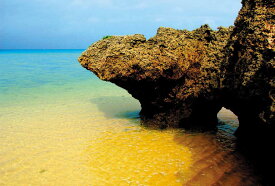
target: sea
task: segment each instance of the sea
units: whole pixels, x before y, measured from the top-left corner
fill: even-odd
[[[182,129],[173,129],[161,130],[151,129],[141,126],[139,117],[140,105],[127,91],[111,83],[100,80],[92,73],[81,67],[77,60],[84,50],[0,50],[0,185],[43,185],[47,186],[72,185],[102,186],[155,185],[160,186],[189,185],[203,186],[208,185],[257,185],[259,180],[253,168],[242,155],[236,149],[236,139],[234,132],[238,126],[238,118],[231,112],[224,108],[218,114],[220,121],[217,131],[205,132],[193,132]]]

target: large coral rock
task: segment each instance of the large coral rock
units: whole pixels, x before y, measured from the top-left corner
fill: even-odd
[[[161,128],[172,127],[188,127],[202,124],[206,127],[211,127],[216,125],[217,119],[217,113],[222,106],[219,102],[220,78],[221,74],[220,67],[225,57],[222,51],[227,43],[231,29],[221,28],[217,31],[213,31],[206,24],[200,28],[193,31],[181,30],[177,30],[170,28],[159,28],[156,35],[152,38],[148,40],[142,35],[122,36],[113,36],[99,41],[90,46],[79,58],[81,65],[96,74],[100,79],[112,82],[125,89],[135,98],[139,100],[142,108],[140,114],[144,124],[152,126],[157,126]]]
[[[268,0],[243,0],[242,2],[243,6],[235,22],[235,27],[230,38],[228,45],[225,52],[226,56],[226,60],[223,67],[226,73],[225,74],[223,84],[225,96],[225,100],[224,105],[235,113],[239,117],[240,125],[239,130],[246,133],[252,130],[258,130],[261,128],[274,128],[275,96],[275,50],[274,46],[275,28],[275,6],[274,1]]]
[[[112,82],[128,91],[132,96],[140,101],[142,109],[140,114],[143,122],[148,125],[157,126],[162,128],[169,127],[186,127],[203,126],[207,128],[216,126],[217,120],[217,112],[224,106],[230,109],[239,117],[240,125],[240,131],[249,132],[249,130],[268,129],[274,129],[275,96],[274,63],[274,24],[275,10],[274,2],[270,0],[242,0],[243,6],[235,22],[235,27],[225,28],[220,27],[218,31],[213,31],[206,25],[193,31],[177,30],[170,28],[159,28],[157,34],[153,38],[146,40],[143,35],[121,36],[114,36],[99,41],[90,46],[79,58],[81,65],[96,74],[100,79]]]

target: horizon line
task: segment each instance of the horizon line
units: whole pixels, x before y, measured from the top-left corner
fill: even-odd
[[[47,48],[35,49],[1,49],[0,47],[0,50],[86,50],[83,48],[70,48],[72,49],[68,48],[61,49],[59,48],[55,48],[57,49],[52,48],[46,49]]]

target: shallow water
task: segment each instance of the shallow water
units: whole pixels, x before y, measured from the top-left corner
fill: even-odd
[[[235,149],[235,138],[233,133],[238,126],[238,119],[229,111],[223,108],[218,115],[222,122],[217,133],[192,133],[180,130],[152,130],[144,128],[139,125],[138,113],[140,109],[139,103],[124,90],[110,83],[101,81],[78,64],[77,59],[82,50],[1,50],[0,55],[0,148],[0,185],[254,185],[258,183],[257,177],[241,155]]]

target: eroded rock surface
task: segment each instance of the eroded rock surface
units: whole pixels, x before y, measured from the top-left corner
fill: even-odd
[[[274,1],[266,0],[243,0],[243,6],[235,22],[235,27],[231,35],[225,52],[226,58],[223,69],[226,72],[224,77],[223,86],[225,95],[225,106],[234,112],[239,117],[240,125],[239,129],[246,133],[250,131],[250,129],[257,130],[263,127],[268,128],[274,128],[275,122],[274,118],[275,106],[275,59],[274,61],[275,53],[274,43],[275,33],[275,5]]]
[[[142,109],[140,114],[143,122],[147,125],[163,128],[170,127],[192,127],[197,126],[209,128],[215,127],[217,120],[217,114],[223,105],[230,109],[239,117],[240,125],[244,129],[248,125],[254,126],[258,125],[263,126],[274,127],[274,17],[274,2],[267,0],[243,0],[243,6],[235,22],[235,27],[226,28],[220,27],[216,32],[205,25],[198,29],[191,31],[168,28],[159,28],[156,35],[148,40],[143,35],[119,36],[113,36],[99,41],[93,44],[79,57],[79,61],[83,67],[95,73],[100,79],[111,82],[127,90],[132,96],[140,101]]]
[[[82,55],[79,59],[82,66],[95,73],[100,79],[112,82],[128,91],[132,96],[140,101],[142,109],[140,114],[143,122],[147,125],[163,128],[170,127],[187,127],[191,125],[198,125],[202,123],[206,126],[215,125],[217,120],[217,113],[221,107],[217,100],[217,96],[220,88],[220,74],[221,63],[225,57],[222,51],[226,44],[232,28],[221,28],[217,31],[213,31],[206,24],[200,28],[193,31],[181,30],[177,30],[170,28],[159,28],[156,35],[147,41],[143,35],[121,36],[115,36],[105,39],[99,41],[90,46]]]

